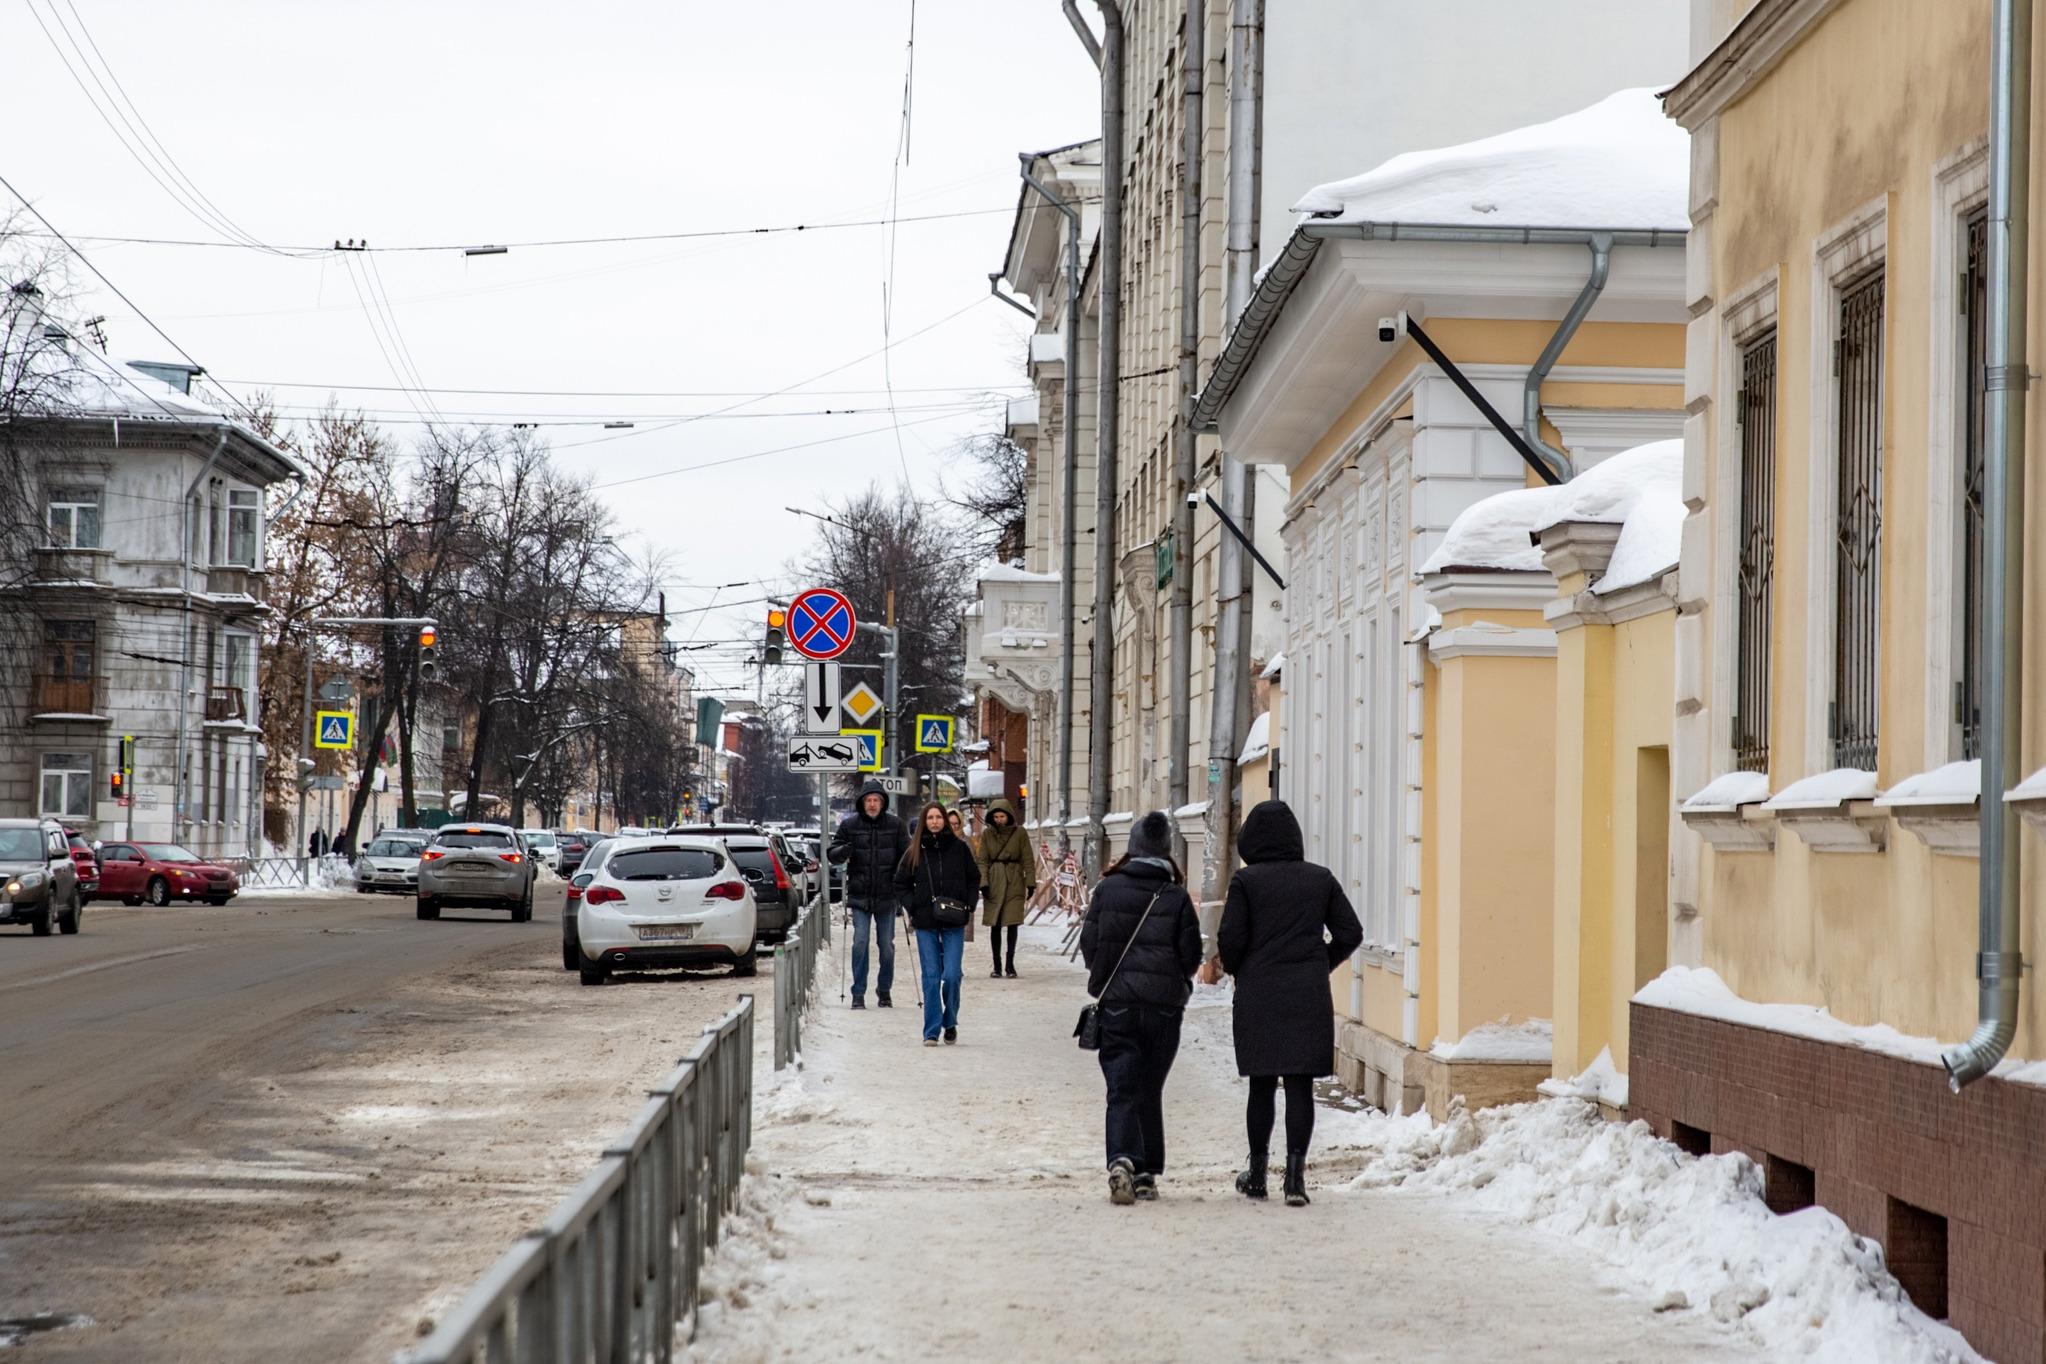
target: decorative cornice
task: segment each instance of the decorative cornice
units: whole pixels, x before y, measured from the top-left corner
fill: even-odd
[[[1546,568],[1558,581],[1574,573],[1581,573],[1594,580],[1605,571],[1624,527],[1620,522],[1567,521],[1555,523],[1536,532]]]
[[[1700,64],[1662,95],[1665,111],[1689,132],[1720,113],[1770,71],[1822,19],[1838,5],[1841,0],[1760,0]]]
[[[1437,663],[1468,657],[1554,658],[1556,651],[1556,632],[1548,629],[1511,627],[1491,622],[1480,621],[1472,624],[1438,631],[1429,638],[1429,656]]]
[[[1422,575],[1421,582],[1428,603],[1442,613],[1471,609],[1510,610],[1539,610],[1554,598],[1558,589],[1555,578],[1546,571],[1498,571],[1488,572],[1452,570]]]

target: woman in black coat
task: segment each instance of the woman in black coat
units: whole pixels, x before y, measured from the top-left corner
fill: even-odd
[[[1154,1198],[1165,1155],[1162,1091],[1178,1049],[1183,1012],[1203,956],[1198,918],[1171,853],[1173,825],[1164,812],[1151,812],[1133,825],[1127,854],[1106,872],[1093,893],[1081,933],[1081,950],[1089,971],[1088,990],[1099,1002],[1101,1043],[1098,1055],[1107,1090],[1106,1141],[1111,1200],[1120,1205]]]
[[[924,806],[916,833],[897,868],[894,881],[902,893],[916,936],[922,991],[924,1045],[937,1046],[941,1027],[944,1044],[956,1044],[958,1011],[962,981],[965,925],[978,894],[980,876],[971,846],[950,831],[944,806],[934,803]],[[950,906],[950,913],[941,913],[940,901]]]
[[[1256,805],[1244,823],[1237,845],[1245,866],[1232,877],[1217,940],[1223,966],[1235,979],[1233,1030],[1239,1073],[1251,1080],[1246,1120],[1250,1147],[1248,1168],[1236,1181],[1238,1190],[1253,1199],[1267,1196],[1266,1175],[1276,1091],[1282,1079],[1286,1093],[1286,1159],[1283,1191],[1289,1207],[1307,1204],[1303,1169],[1314,1122],[1312,1080],[1334,1073],[1334,1015],[1329,976],[1362,943],[1362,927],[1336,879],[1325,867],[1305,861],[1301,830],[1288,805],[1274,799]]]

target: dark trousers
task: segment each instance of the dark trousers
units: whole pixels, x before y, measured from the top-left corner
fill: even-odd
[[[1109,1165],[1122,1158],[1130,1161],[1137,1173],[1156,1175],[1164,1170],[1165,1150],[1162,1092],[1179,1047],[1183,1010],[1144,1005],[1117,1005],[1101,1007],[1101,1045],[1097,1056],[1106,1082],[1106,1156]]]

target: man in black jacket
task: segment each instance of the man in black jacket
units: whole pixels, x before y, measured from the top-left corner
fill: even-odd
[[[1133,825],[1126,856],[1105,874],[1095,889],[1081,933],[1081,950],[1089,970],[1088,989],[1100,1007],[1100,1063],[1106,1086],[1106,1148],[1111,1198],[1117,1205],[1156,1198],[1156,1179],[1164,1168],[1165,1150],[1162,1092],[1179,1046],[1182,1018],[1203,953],[1198,918],[1171,855],[1174,831],[1170,817],[1154,810]]]
[[[857,812],[841,822],[832,839],[827,854],[832,863],[846,865],[845,897],[852,916],[852,1009],[863,1009],[869,959],[868,935],[871,927],[878,940],[880,961],[876,985],[877,1005],[890,1008],[894,970],[894,923],[900,899],[894,876],[908,845],[908,833],[900,819],[888,809],[888,795],[879,782],[869,781],[861,789]]]

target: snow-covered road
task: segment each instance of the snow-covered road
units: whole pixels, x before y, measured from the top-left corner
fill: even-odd
[[[837,997],[836,961],[822,971],[820,1006],[806,1028],[806,1069],[762,1087],[748,1225],[721,1248],[690,1358],[722,1364],[786,1359],[1049,1360],[1290,1360],[1377,1359],[1738,1360],[1776,1357],[1751,1337],[1695,1313],[1658,1313],[1649,1294],[1577,1245],[1448,1197],[1350,1185],[1375,1154],[1359,1142],[1385,1124],[1326,1110],[1318,1138],[1309,1209],[1250,1203],[1232,1193],[1231,1176],[1242,1156],[1242,1085],[1233,1072],[1225,1000],[1191,1010],[1167,1098],[1169,1167],[1158,1204],[1112,1207],[1101,1174],[1102,1083],[1096,1062],[1068,1039],[1084,990],[1080,970],[1052,956],[1056,933],[1027,928],[1020,980],[988,980],[985,943],[970,944],[958,1048],[922,1048],[913,1007],[849,1013]],[[901,980],[895,997],[909,1007],[915,991]]]

